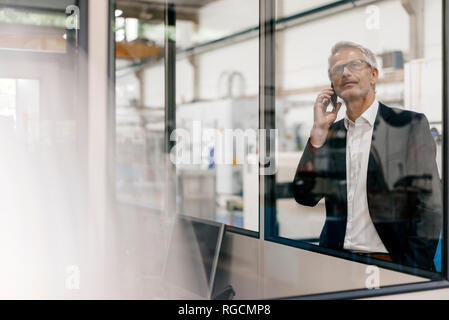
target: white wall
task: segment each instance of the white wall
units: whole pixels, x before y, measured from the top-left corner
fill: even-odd
[[[329,82],[327,74],[327,61],[332,45],[341,40],[347,40],[359,43],[378,53],[390,50],[400,50],[407,52],[409,47],[408,32],[408,18],[399,1],[388,1],[379,3],[379,29],[367,29],[366,24],[367,15],[364,7],[348,11],[318,20],[287,29],[284,33],[284,46],[281,51],[282,69],[278,70],[283,79],[284,89],[292,89],[326,84]],[[393,36],[387,36],[393,32]]]
[[[441,58],[442,54],[442,3],[438,0],[426,0],[424,7],[424,57],[429,59],[434,58]]]
[[[139,85],[138,80],[134,73],[129,73],[121,77],[117,77],[116,82],[117,83],[116,88],[116,101],[118,107],[129,107],[131,99],[140,99]]]
[[[203,99],[214,99],[220,97],[220,88],[219,83],[220,75],[225,72],[230,73],[235,72],[240,72],[244,77],[246,85],[246,95],[257,95],[259,87],[259,46],[258,39],[254,39],[238,43],[199,55],[200,85],[200,97]]]
[[[145,90],[144,105],[152,107],[152,106],[161,107],[165,105],[165,96],[164,92],[165,84],[165,73],[163,64],[159,64],[153,67],[145,69],[144,76],[145,86]]]
[[[208,39],[212,40],[252,27],[258,26],[259,22],[259,0],[223,0],[219,1],[215,1],[204,7],[199,12],[199,18],[198,33],[201,35],[202,39]]]
[[[194,97],[194,71],[193,67],[188,60],[189,59],[183,58],[185,59],[178,60],[176,66],[176,102],[177,104],[181,103],[185,103],[191,101]]]
[[[280,8],[277,12],[277,16],[278,18],[287,16],[312,9],[334,2],[333,0],[300,0],[302,1],[294,0],[277,0],[278,4]]]

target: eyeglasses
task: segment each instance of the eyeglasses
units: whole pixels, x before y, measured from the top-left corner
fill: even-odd
[[[345,66],[346,67],[352,72],[360,72],[363,68],[364,64],[366,64],[370,67],[372,67],[371,64],[364,60],[358,59],[360,60],[353,60],[345,64],[342,64],[334,67],[329,70],[329,73],[331,77],[340,76],[343,74],[344,70]]]

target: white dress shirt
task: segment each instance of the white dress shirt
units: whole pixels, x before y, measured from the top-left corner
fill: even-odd
[[[347,130],[346,155],[347,194],[348,206],[346,232],[344,242],[344,249],[359,252],[369,252],[388,253],[375,228],[370,216],[367,199],[367,172],[373,129],[379,105],[377,100],[353,123],[345,114],[344,123]]]

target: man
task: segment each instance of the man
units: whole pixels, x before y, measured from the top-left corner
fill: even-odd
[[[333,47],[329,62],[329,76],[334,89],[328,88],[319,92],[314,107],[314,122],[309,139],[297,169],[293,183],[294,195],[297,202],[307,206],[315,206],[324,196],[326,209],[326,220],[320,236],[320,246],[349,251],[374,258],[381,259],[428,270],[435,270],[433,261],[442,225],[442,186],[438,174],[435,156],[436,150],[426,117],[422,114],[389,107],[376,100],[375,87],[379,76],[375,56],[370,50],[352,42],[339,42]],[[344,119],[335,122],[341,103],[337,104],[332,111],[326,111],[334,91],[345,102],[347,110]]]

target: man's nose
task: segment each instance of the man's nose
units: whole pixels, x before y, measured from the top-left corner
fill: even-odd
[[[342,76],[347,76],[352,74],[348,67],[349,66],[345,66],[343,67]]]

